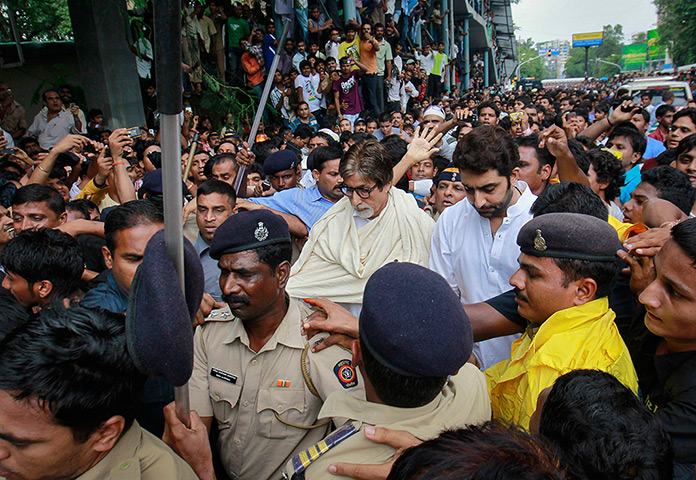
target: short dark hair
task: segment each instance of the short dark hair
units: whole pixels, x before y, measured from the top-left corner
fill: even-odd
[[[199,185],[196,194],[197,198],[201,196],[208,195],[215,193],[227,196],[230,204],[233,209],[235,205],[237,196],[234,188],[230,185],[222,181],[214,179],[210,179]]]
[[[155,203],[148,200],[133,200],[120,205],[111,210],[106,217],[104,228],[105,242],[108,249],[113,253],[116,247],[115,242],[116,234],[120,231],[126,230],[140,225],[144,225],[156,223],[164,223],[164,217],[162,212]]]
[[[299,65],[300,69],[301,70],[307,67],[311,68],[311,63],[307,60],[302,60]],[[300,103],[304,103],[306,102],[302,102]],[[300,43],[299,40],[298,43]],[[304,43],[303,40],[302,42]]]
[[[287,242],[262,246],[255,249],[257,253],[259,261],[270,268],[272,275],[275,275],[275,271],[282,263],[286,262],[290,263],[292,258],[292,245],[289,238]]]
[[[608,114],[611,107],[610,103],[604,102],[600,102],[595,108],[595,113],[604,113]]]
[[[692,186],[688,177],[686,174],[670,166],[663,165],[653,168],[641,173],[641,181],[651,185],[658,191],[658,197],[669,201],[681,209],[687,216],[691,213],[696,197],[696,191]]]
[[[379,399],[387,405],[400,408],[415,408],[428,404],[439,394],[447,381],[447,377],[425,377],[405,376],[395,372],[380,363],[369,350],[361,337],[360,344],[363,361],[364,373],[370,380]]]
[[[94,203],[88,200],[84,199],[70,201],[66,205],[66,211],[72,211],[77,212],[82,215],[84,219],[88,220],[91,218],[90,211],[90,203],[96,207]]]
[[[553,258],[555,264],[559,267],[563,274],[563,280],[562,284],[565,289],[571,282],[588,278],[593,279],[597,285],[597,290],[595,294],[595,298],[607,297],[611,292],[614,283],[620,271],[618,257],[613,261],[598,261],[580,260],[561,258]]]
[[[679,143],[676,149],[677,156],[681,155],[688,152],[696,147],[696,133],[683,138]]]
[[[310,126],[302,124],[296,127],[293,133],[294,138],[295,137],[299,137],[303,139],[307,138],[311,138],[314,132]],[[305,102],[300,102],[300,104],[303,103],[307,103]]]
[[[604,221],[608,221],[608,210],[606,206],[599,196],[588,187],[582,184],[574,182],[563,181],[557,184],[549,184],[539,195],[529,210],[535,217],[543,214],[560,212],[569,213],[578,213],[593,216]]]
[[[692,266],[696,267],[696,218],[689,218],[672,227],[671,233],[671,237],[677,244],[687,255],[692,260]]]
[[[0,345],[0,389],[9,392],[17,400],[38,401],[38,405],[50,411],[56,423],[71,429],[74,439],[82,443],[109,418],[118,414],[125,419],[125,430],[131,427],[142,396],[145,376],[137,370],[126,347],[125,324],[123,317],[78,307],[67,309],[57,306],[43,311],[12,331]]]
[[[312,167],[320,172],[323,170],[324,164],[328,161],[332,160],[341,159],[343,155],[343,151],[340,147],[332,146],[320,146],[313,150],[312,155]]]
[[[461,170],[467,170],[477,174],[482,174],[494,168],[500,176],[509,178],[519,161],[519,155],[517,147],[512,136],[499,127],[493,127],[484,125],[473,130],[465,136],[458,142],[453,155],[453,163]]]
[[[19,141],[19,145],[20,149],[25,150],[27,145],[33,143],[39,145],[38,139],[34,137],[24,137]]]
[[[658,417],[649,411],[636,395],[609,373],[595,370],[575,370],[559,377],[555,382],[542,409],[539,430],[540,436],[551,444],[558,453],[568,478],[572,480],[596,479],[603,480],[656,479],[668,480],[673,476],[673,453],[670,439]]]
[[[666,104],[665,104],[658,106],[655,111],[656,113],[656,118],[660,118],[671,112],[673,113],[677,111],[676,110],[674,106]]]
[[[480,113],[483,108],[488,108],[492,109],[495,113],[495,114],[497,118],[500,114],[500,110],[496,104],[494,102],[490,101],[487,101],[480,103],[477,108],[477,113],[480,117]]]
[[[525,147],[532,148],[535,150],[539,165],[537,173],[541,173],[542,166],[548,165],[553,169],[556,160],[555,158],[546,147],[540,148],[539,145],[539,135],[536,133],[532,133],[531,135],[518,137],[515,140],[519,150],[520,147]]]
[[[0,260],[6,271],[16,274],[26,280],[29,285],[44,280],[51,281],[55,298],[67,296],[77,288],[84,270],[84,256],[76,240],[69,235],[61,231],[48,228],[42,228],[34,230],[26,230],[21,232],[14,238],[8,241],[0,253]]]
[[[212,171],[214,166],[220,163],[231,162],[235,165],[235,169],[239,170],[238,169],[236,161],[236,157],[234,154],[226,153],[221,153],[211,157],[211,158],[207,160],[204,169],[204,175],[208,178],[212,178]]]
[[[41,202],[46,203],[49,209],[59,216],[65,212],[65,202],[63,198],[55,189],[48,185],[44,184],[29,184],[18,189],[14,194],[11,201],[12,206],[22,205],[31,202]]]
[[[545,445],[517,426],[504,426],[499,423],[490,421],[480,425],[473,425],[462,429],[445,431],[435,438],[407,450],[398,457],[391,470],[387,480],[451,480],[455,479],[488,480],[564,480],[565,478],[554,455]]]
[[[609,182],[605,190],[605,194],[607,201],[611,201],[619,195],[620,191],[624,184],[624,180],[625,176],[623,166],[620,160],[614,156],[611,152],[605,150],[595,149],[588,152],[591,163],[597,176],[598,182]]]
[[[634,152],[640,153],[641,157],[644,154],[647,146],[647,141],[645,136],[630,122],[626,122],[618,125],[616,127],[609,136],[608,141],[612,141],[615,137],[623,137],[627,138]]]
[[[679,119],[683,117],[689,117],[694,125],[696,125],[696,108],[690,107],[691,108],[686,108],[676,112],[673,118],[673,123],[677,121]]]
[[[52,92],[58,94],[59,94],[58,90],[56,89],[46,89],[42,94],[42,101],[45,102],[46,102],[47,96],[47,94]],[[63,87],[58,87],[61,88]]]

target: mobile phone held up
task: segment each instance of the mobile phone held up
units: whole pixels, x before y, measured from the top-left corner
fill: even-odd
[[[132,127],[127,129],[127,132],[130,137],[130,138],[134,139],[138,138],[142,136],[142,133],[140,127]]]

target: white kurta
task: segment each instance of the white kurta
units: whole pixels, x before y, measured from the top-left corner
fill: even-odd
[[[511,289],[509,279],[518,268],[518,258],[520,250],[516,242],[519,229],[533,217],[529,211],[536,197],[524,182],[519,181],[518,186],[523,193],[514,205],[510,206],[501,225],[493,237],[489,219],[482,217],[466,199],[444,210],[438,220],[432,238],[430,268],[443,276],[460,298],[463,304],[481,302]],[[510,357],[510,346],[518,335],[489,339],[476,344],[474,350],[482,370]]]

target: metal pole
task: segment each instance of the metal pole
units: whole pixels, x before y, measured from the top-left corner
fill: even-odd
[[[160,113],[160,133],[162,153],[163,200],[165,224],[165,242],[168,253],[174,265],[182,290],[185,284],[182,213],[183,201],[181,182],[181,153],[179,116],[182,110],[181,35],[181,0],[155,0],[154,19],[158,100],[158,109]],[[190,406],[188,384],[174,388],[175,404],[178,418],[185,426],[190,427]]]
[[[588,77],[588,57],[589,47],[587,46],[583,48],[585,48],[585,65],[584,74],[586,80]]]
[[[489,53],[488,49],[483,50],[484,56],[484,87],[487,88],[489,87]]]
[[[265,85],[247,141],[249,148],[251,148],[254,142],[272,86],[273,86],[273,78],[279,62],[279,56],[278,52],[274,57],[273,61],[269,70]],[[234,184],[235,191],[239,196],[242,186],[241,184],[246,172],[246,166],[242,164],[239,168]],[[284,45],[286,39],[289,33],[291,23],[290,19],[285,18],[283,28],[278,44],[280,46]]]
[[[464,37],[463,41],[464,69],[464,75],[465,89],[469,89],[470,85],[470,52],[469,29],[469,16],[464,17]]]
[[[451,58],[450,46],[449,29],[448,30],[449,23],[449,19],[452,14],[451,12],[444,16],[444,17],[440,27],[442,31],[438,32],[438,36],[444,44],[445,49],[445,53],[448,59],[448,63]],[[445,70],[445,88],[449,93],[450,89],[450,80],[449,71],[450,69],[448,65]],[[448,3],[442,4],[442,8],[448,9]]]
[[[455,32],[454,9],[454,0],[449,0],[449,8],[450,12],[449,17],[450,22],[448,26],[450,38],[450,45],[453,46],[456,44]],[[449,59],[451,65],[448,69],[450,73],[450,84],[453,89],[456,85],[456,61]],[[462,49],[456,48],[460,51]],[[458,56],[461,53],[457,53]]]

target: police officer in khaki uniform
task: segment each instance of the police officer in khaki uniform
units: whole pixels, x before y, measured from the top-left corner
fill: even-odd
[[[211,246],[211,257],[219,261],[221,291],[229,309],[210,316],[196,332],[194,339],[194,372],[189,384],[192,410],[196,410],[209,430],[214,417],[220,430],[218,448],[222,463],[228,475],[234,478],[253,480],[280,479],[283,465],[296,453],[321,440],[330,429],[331,419],[317,420],[318,413],[329,394],[338,390],[364,399],[364,388],[351,364],[350,353],[336,346],[314,354],[310,352],[311,345],[325,338],[316,336],[308,344],[301,334],[302,319],[312,312],[307,305],[290,298],[284,293],[290,270],[291,241],[287,222],[266,209],[239,213],[227,219],[216,231]]]
[[[381,465],[394,457],[395,449],[388,445],[375,443],[365,436],[364,428],[371,425],[407,431],[422,440],[434,438],[443,430],[481,423],[490,419],[491,411],[485,377],[474,365],[466,363],[472,351],[473,341],[470,323],[457,297],[442,276],[423,267],[405,262],[393,262],[377,270],[366,284],[359,322],[359,340],[354,341],[352,347],[353,363],[358,367],[366,385],[367,399],[363,400],[350,397],[341,392],[330,394],[319,414],[319,419],[341,417],[352,419],[323,440],[294,456],[284,467],[285,478],[296,480],[335,479],[328,466],[339,462]],[[424,292],[422,285],[429,286]]]
[[[55,306],[26,321],[0,343],[0,478],[14,479],[65,478],[83,480],[111,479],[116,480],[197,480],[192,468],[160,440],[140,427],[134,418],[143,390],[146,376],[137,370],[127,349],[124,321],[122,317],[77,307],[66,309]]]

